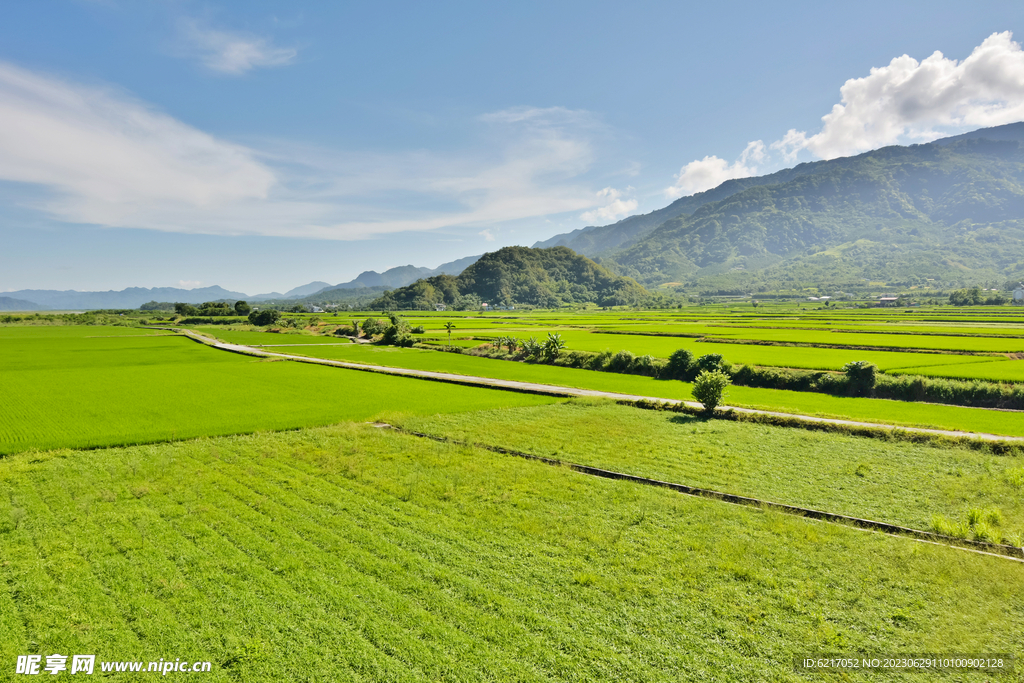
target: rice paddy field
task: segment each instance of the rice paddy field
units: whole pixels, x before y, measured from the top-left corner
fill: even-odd
[[[396,421],[406,428],[470,443],[498,446],[585,465],[780,503],[830,511],[926,530],[936,514],[962,522],[972,508],[987,510],[1001,521],[994,531],[1009,538],[1015,546],[1024,536],[1024,458],[953,448],[875,440],[823,432],[797,432],[782,427],[705,420],[695,417],[578,398],[563,404],[474,415],[466,413],[432,417],[408,416]],[[530,430],[516,429],[517,424],[530,424]]]
[[[4,410],[0,414],[0,454],[35,449],[96,447],[329,424],[346,420],[369,420],[382,410],[428,410],[432,414],[448,411],[476,410],[485,405],[517,405],[549,402],[547,398],[450,385],[436,385],[395,377],[282,362],[269,362],[213,350],[180,336],[129,333],[120,328],[68,327],[0,328],[0,394],[4,399]]]
[[[21,654],[96,653],[98,661],[210,661],[203,679],[230,681],[695,681],[922,680],[920,672],[813,674],[794,670],[794,657],[812,654],[1008,654],[1024,659],[1024,562],[938,545],[591,476],[485,449],[494,446],[778,502],[1019,545],[1024,528],[1024,460],[939,442],[923,445],[642,410],[601,400],[568,400],[233,354],[127,321],[128,327],[0,325],[0,680],[7,680]],[[722,354],[731,362],[837,369],[850,360],[875,360],[889,372],[978,372],[1014,382],[1016,354],[981,348],[990,341],[1012,345],[1022,317],[1013,309],[912,311],[806,311],[789,305],[753,310],[707,307],[662,311],[507,312],[507,316],[432,313],[408,318],[440,341],[445,321],[457,324],[453,336],[563,336],[570,349],[629,350],[664,357],[679,347]],[[271,334],[254,328],[210,326],[203,333],[281,353],[689,400],[687,383],[412,349],[355,344],[308,329]],[[788,412],[1024,436],[1024,413],[731,387],[725,402]],[[823,339],[845,335],[879,338],[913,337],[914,345],[877,344],[882,351],[843,349]],[[958,671],[929,676],[958,681],[1022,680],[1022,675]],[[383,422],[448,440],[444,443],[369,424]],[[977,330],[972,349],[942,346]],[[138,674],[105,672],[108,680],[132,680]],[[346,313],[338,325],[372,315]]]
[[[289,346],[263,346],[263,351],[376,365],[537,383],[668,399],[692,400],[691,383],[661,380],[641,376],[523,363],[427,350],[353,344],[342,346],[313,346],[297,348]],[[958,406],[901,402],[887,400],[831,396],[826,394],[737,386],[729,387],[724,403],[729,405],[788,413],[838,418],[904,426],[970,431],[1010,436],[1024,436],[1024,413],[988,410]]]
[[[1019,653],[1024,637],[1024,564],[591,477],[469,447],[447,445],[351,424],[305,430],[99,450],[16,454],[0,460],[0,568],[0,659],[9,672],[22,652],[96,653],[98,661],[180,659],[213,663],[203,680],[226,681],[765,681],[835,680],[832,675],[795,673],[793,657],[820,652],[918,653],[923,652]],[[920,681],[921,673],[885,673],[885,680]],[[991,674],[956,673],[955,680],[990,681]],[[853,674],[849,680],[876,680],[877,674]],[[138,678],[128,673],[109,675],[108,681]]]

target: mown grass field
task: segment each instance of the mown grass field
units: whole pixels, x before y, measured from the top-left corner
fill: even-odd
[[[214,662],[208,680],[451,681],[803,681],[791,668],[794,655],[823,652],[1020,654],[1024,635],[1024,564],[587,476],[486,451],[447,445],[351,424],[332,427],[104,450],[17,454],[0,461],[0,661],[11,667],[18,653],[96,653],[101,660],[176,657]],[[946,679],[981,682],[992,677],[959,673]],[[889,674],[885,680],[921,681],[921,674]]]
[[[4,400],[0,418],[0,455],[32,448],[87,447],[154,442],[183,438],[329,424],[344,420],[367,420],[383,410],[442,412],[544,403],[553,400],[535,396],[464,387],[287,362],[269,362],[211,349],[180,336],[148,336],[119,332],[113,337],[103,328],[66,327],[4,328],[0,328],[0,394]]]
[[[653,379],[647,377],[499,360],[438,351],[363,345],[350,345],[338,347],[265,347],[265,351],[370,364],[530,382],[669,399],[692,400],[691,385],[685,382]],[[723,404],[788,413],[857,420],[887,424],[980,432],[1011,436],[1024,436],[1024,413],[996,411],[947,405],[914,403],[877,399],[840,397],[817,393],[734,386],[729,388]]]
[[[963,522],[972,507],[993,513],[1002,521],[992,530],[1019,546],[1024,529],[1024,459],[1017,456],[1000,456],[965,449],[912,444],[819,432],[795,431],[789,428],[720,421],[583,399],[557,405],[489,413],[399,418],[402,427],[471,443],[498,446],[597,467],[776,502],[851,515],[919,529],[928,529],[935,514]],[[529,430],[516,428],[529,423]]]

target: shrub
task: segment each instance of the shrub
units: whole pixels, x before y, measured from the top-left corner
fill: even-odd
[[[248,314],[248,321],[252,324],[258,326],[266,326],[271,325],[278,320],[280,314],[278,311],[270,309],[266,309],[261,311],[253,311]]]
[[[572,351],[563,354],[553,362],[558,366],[576,368],[588,368],[593,358],[593,355],[583,351]]]
[[[706,354],[701,356],[696,360],[695,364],[697,372],[703,372],[720,371],[724,369],[724,361],[721,354]]]
[[[416,326],[411,329],[410,332],[414,334],[422,334],[426,331],[424,326],[420,325],[421,326]]]
[[[867,361],[855,361],[845,364],[842,369],[846,375],[848,382],[848,394],[860,396],[870,396],[876,383],[877,370],[876,366]]]
[[[633,363],[632,370],[633,373],[651,377],[659,377],[664,368],[664,364],[653,357],[649,355],[644,355],[636,358]]]
[[[611,351],[604,351],[592,356],[587,367],[592,370],[601,371],[606,370],[607,366],[613,355]]]
[[[628,372],[632,369],[635,358],[633,354],[627,350],[621,350],[612,356],[606,364],[605,369],[610,372],[624,373]]]
[[[367,318],[362,324],[362,330],[366,336],[371,337],[383,333],[387,328],[387,324],[380,320],[375,318]]]
[[[687,377],[690,368],[693,364],[693,354],[687,349],[678,349],[671,354],[662,374],[666,379],[676,379],[681,380]]]
[[[724,396],[726,388],[730,383],[730,377],[720,370],[712,370],[710,371],[702,371],[694,380],[692,391],[694,398],[702,404],[706,415],[712,415]]]

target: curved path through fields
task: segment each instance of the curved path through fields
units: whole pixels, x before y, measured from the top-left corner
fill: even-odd
[[[643,401],[668,405],[682,405],[694,409],[702,409],[702,404],[695,402],[534,383],[430,371],[390,367],[270,352],[251,346],[226,343],[186,329],[175,329],[175,331],[203,344],[222,350],[256,357],[275,358],[356,370],[403,376],[449,383],[497,388],[507,390],[563,397],[595,397],[627,402]],[[810,423],[824,423],[850,427],[881,429],[948,437],[1011,442],[1024,441],[1024,437],[1005,436],[985,433],[896,426],[881,423],[846,420],[728,406],[720,406],[724,410],[731,410],[737,413],[770,416],[798,420]]]

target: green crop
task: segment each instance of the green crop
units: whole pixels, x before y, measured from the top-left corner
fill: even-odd
[[[181,658],[213,662],[210,681],[535,681],[802,680],[791,671],[794,656],[811,652],[1021,653],[1024,566],[1010,561],[583,475],[478,449],[443,444],[359,426],[343,426],[107,450],[14,455],[0,462],[0,661],[10,668],[20,653],[95,653],[98,660]],[[890,673],[885,680],[917,680],[919,674]]]
[[[554,399],[478,388],[458,386],[288,362],[267,362],[206,347],[180,336],[146,337],[132,335],[92,338],[62,332],[81,328],[52,327],[33,337],[0,329],[5,354],[0,355],[0,394],[4,399],[4,410],[0,412],[0,454],[33,448],[85,447],[152,442],[201,436],[324,425],[344,420],[367,420],[385,409],[432,413],[478,409],[485,406],[524,405],[549,402]]]

